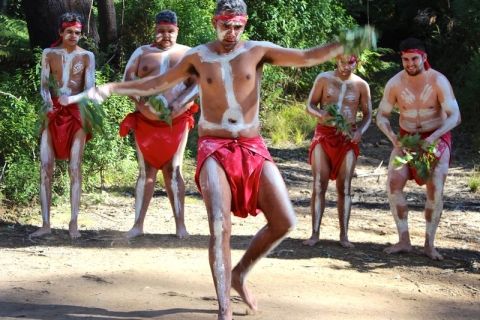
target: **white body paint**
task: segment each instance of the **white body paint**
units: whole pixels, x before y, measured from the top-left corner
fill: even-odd
[[[400,95],[401,95],[401,97],[406,103],[411,104],[415,102],[415,96],[408,88],[404,88]]]

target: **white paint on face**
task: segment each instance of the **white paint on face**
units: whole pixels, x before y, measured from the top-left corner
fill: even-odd
[[[401,98],[408,104],[412,104],[415,100],[415,95],[407,88],[405,88],[401,93]]]
[[[221,30],[221,28],[217,26],[216,31],[217,35],[217,39],[220,41],[223,41],[228,31],[229,30]]]
[[[433,90],[432,85],[427,83],[424,88],[420,96],[420,100],[424,103],[427,102],[433,92]]]
[[[146,173],[143,154],[142,153],[139,147],[137,142],[135,142],[137,151],[137,156],[139,168],[139,176],[137,180],[137,182],[135,194],[135,222],[137,222],[137,220],[140,215],[144,199],[144,192],[146,180]]]

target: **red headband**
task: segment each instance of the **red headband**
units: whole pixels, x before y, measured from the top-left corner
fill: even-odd
[[[349,62],[349,64],[357,63],[358,61],[358,59],[356,55],[351,55],[348,62]]]
[[[245,24],[247,23],[248,17],[247,15],[243,14],[228,14],[224,15],[215,15],[214,18],[216,22],[220,21],[227,22],[239,22]]]
[[[61,27],[62,32],[65,29],[69,27],[77,27],[81,29],[82,29],[83,25],[78,21],[74,21],[70,22],[62,22]]]
[[[426,52],[422,50],[418,49],[407,49],[402,51],[401,50],[401,54],[412,53],[419,54],[423,57],[425,58],[424,65],[425,70],[427,70],[431,67],[426,57]]]

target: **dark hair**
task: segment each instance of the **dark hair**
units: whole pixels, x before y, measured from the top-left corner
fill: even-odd
[[[177,25],[177,17],[176,13],[170,10],[163,10],[156,15],[155,19],[155,23],[165,22],[168,23],[172,24]]]
[[[222,12],[227,12],[235,14],[247,14],[247,7],[244,1],[242,0],[217,0],[217,4],[215,12],[215,14],[218,14]]]
[[[81,15],[77,13],[73,12],[66,12],[60,16],[58,24],[58,29],[63,32],[62,23],[67,22],[78,22],[83,25],[83,20]]]
[[[418,49],[423,51],[426,52],[426,49],[424,43],[420,40],[416,38],[411,38],[413,37],[409,38],[408,38],[402,41],[399,46],[400,51],[404,51],[410,49]]]

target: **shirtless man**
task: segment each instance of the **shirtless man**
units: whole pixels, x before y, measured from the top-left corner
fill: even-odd
[[[207,211],[210,229],[209,260],[219,305],[218,319],[232,319],[232,310],[229,289],[234,288],[251,309],[257,310],[256,300],[246,286],[247,274],[256,263],[279,243],[295,225],[296,219],[285,184],[260,135],[259,108],[262,71],[265,64],[300,67],[320,64],[343,52],[343,46],[337,43],[304,50],[283,48],[269,42],[247,41],[240,40],[247,21],[246,6],[243,0],[218,0],[212,23],[217,32],[217,40],[191,49],[178,64],[162,75],[123,83],[112,83],[93,89],[74,98],[87,97],[100,103],[112,94],[147,96],[160,92],[193,75],[197,77],[200,90],[201,112],[199,124],[198,162],[196,176],[197,187],[201,190]],[[232,270],[230,246],[231,228],[231,214],[242,217],[258,214],[262,210],[268,222],[253,238],[243,257]]]
[[[408,209],[403,189],[409,179],[415,179],[419,185],[426,184],[426,197],[425,212],[426,228],[424,252],[430,259],[439,260],[443,259],[442,255],[437,251],[434,245],[435,234],[439,223],[443,208],[443,190],[449,165],[451,150],[451,136],[450,131],[460,123],[460,111],[451,86],[445,76],[430,67],[423,43],[417,39],[410,38],[403,41],[400,45],[402,64],[404,69],[389,80],[385,88],[383,98],[380,104],[376,120],[378,126],[393,144],[393,149],[391,154],[388,172],[387,189],[390,206],[397,228],[399,236],[399,242],[392,246],[385,249],[386,253],[408,252],[412,250],[408,228]],[[401,136],[419,133],[426,147],[435,143],[437,151],[435,155],[437,162],[428,180],[423,182],[409,166],[394,167],[393,159],[404,154],[398,137],[392,129],[389,120],[392,111],[395,105],[399,108],[400,115],[399,122]]]
[[[351,207],[351,183],[359,151],[358,143],[371,122],[371,101],[369,85],[363,79],[352,73],[357,63],[357,58],[352,55],[339,55],[336,59],[336,70],[319,74],[311,91],[307,105],[307,112],[318,118],[318,122],[309,152],[309,161],[312,167],[313,179],[313,187],[311,203],[312,221],[312,234],[310,238],[302,243],[313,247],[319,240],[320,226],[325,207],[325,194],[327,190],[329,179],[336,180],[337,197],[338,197],[337,205],[340,227],[340,243],[343,247],[350,248],[355,247],[348,239],[348,229]],[[350,137],[341,132],[338,132],[336,127],[327,121],[332,118],[327,111],[320,108],[332,104],[337,106],[339,111],[351,125],[352,131]],[[363,116],[358,126],[356,117],[359,107]]]
[[[181,167],[189,130],[193,127],[194,121],[193,114],[199,108],[192,102],[199,92],[193,80],[189,79],[178,84],[157,97],[166,101],[167,105],[175,110],[174,119],[171,126],[167,123],[159,120],[157,113],[142,97],[130,97],[134,100],[136,107],[136,112],[129,114],[121,124],[120,134],[125,136],[130,130],[134,131],[136,142],[139,166],[139,175],[136,186],[135,211],[135,221],[133,226],[127,234],[127,238],[132,238],[143,234],[143,227],[146,213],[153,195],[157,173],[160,168],[163,174],[167,194],[172,208],[176,226],[176,236],[183,239],[188,236],[184,221],[184,207],[185,187]],[[154,43],[137,48],[132,55],[127,64],[124,76],[125,81],[162,74],[178,62],[190,47],[175,43],[178,35],[177,16],[173,11],[165,10],[156,15],[155,28],[156,35]]]
[[[81,37],[82,25],[80,16],[73,13],[65,13],[60,17],[59,30],[60,37],[51,47],[44,50],[42,56],[41,83],[41,95],[47,109],[47,120],[41,134],[40,150],[41,170],[40,196],[43,226],[29,236],[38,237],[51,233],[50,215],[52,178],[56,159],[61,160],[69,160],[71,219],[69,225],[69,233],[71,238],[77,238],[81,236],[77,224],[81,192],[81,164],[85,143],[90,137],[83,129],[78,105],[74,104],[63,106],[59,103],[59,97],[74,95],[95,86],[95,62],[93,53],[85,50],[78,46],[78,42]]]

